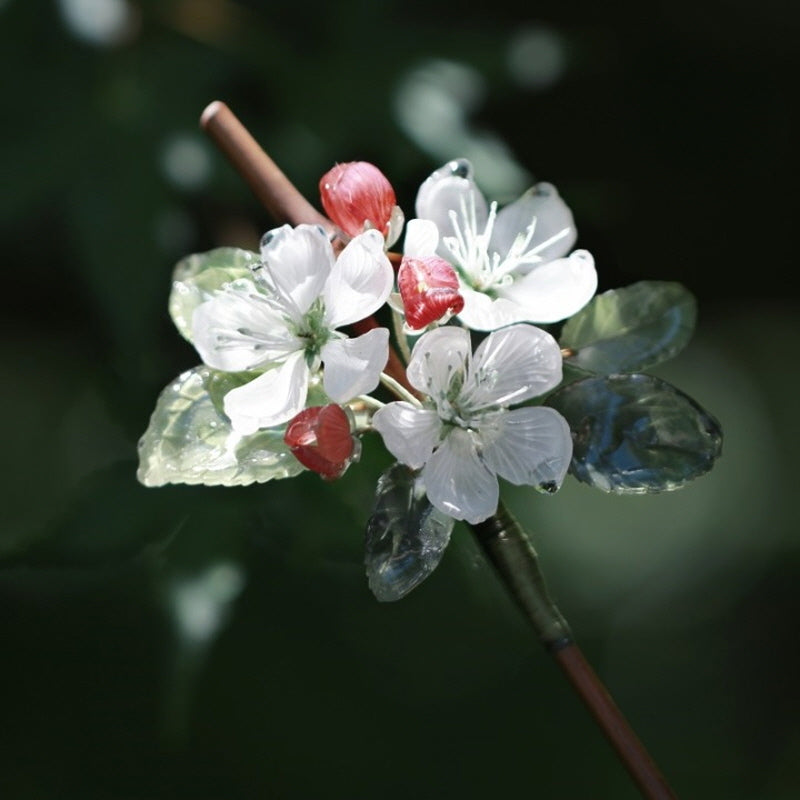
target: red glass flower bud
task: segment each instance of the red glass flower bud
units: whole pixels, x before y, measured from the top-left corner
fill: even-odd
[[[396,203],[395,193],[389,181],[378,168],[367,162],[350,162],[336,165],[321,178],[319,186],[322,204],[327,215],[343,232],[352,237],[364,232],[365,223],[381,232],[385,237],[389,232],[389,226]]]
[[[459,284],[458,278],[452,266],[446,261],[436,256],[417,258],[404,256],[398,271],[397,279],[408,326],[413,329],[418,330],[446,316],[457,314],[463,309],[464,301],[458,290]]]
[[[354,452],[357,442],[352,435],[350,420],[344,410],[338,405],[331,404],[324,406],[309,407],[298,414],[288,423],[284,436],[284,440],[297,460],[307,468],[319,474],[328,481],[341,477],[353,459]]]

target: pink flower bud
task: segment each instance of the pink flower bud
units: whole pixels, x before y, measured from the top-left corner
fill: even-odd
[[[364,232],[365,223],[381,232],[385,237],[389,232],[389,226],[396,203],[395,193],[388,180],[377,167],[367,162],[349,162],[336,165],[321,178],[319,186],[322,204],[327,215],[343,232],[352,237]]]
[[[446,261],[436,256],[417,258],[404,256],[398,271],[397,279],[408,326],[417,331],[444,317],[459,313],[464,308],[464,300],[458,291],[459,285],[458,278],[452,266]]]
[[[357,442],[352,435],[350,421],[344,410],[339,405],[332,404],[324,406],[309,407],[298,414],[288,423],[284,436],[284,440],[297,460],[307,468],[319,474],[326,480],[335,480],[341,476],[354,458]]]

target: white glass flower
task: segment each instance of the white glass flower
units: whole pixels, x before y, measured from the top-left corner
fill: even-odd
[[[475,524],[495,513],[499,497],[498,476],[518,485],[529,485],[550,493],[560,488],[572,455],[572,442],[568,425],[559,413],[548,407],[507,408],[547,392],[562,381],[562,361],[559,346],[548,333],[531,325],[518,323],[489,334],[472,355],[468,330],[448,325],[424,334],[415,344],[407,371],[409,383],[431,399],[423,408],[406,401],[391,402],[376,412],[372,424],[380,433],[388,450],[402,463],[419,470],[430,502],[449,516]]]
[[[436,253],[453,264],[459,275],[464,306],[458,317],[467,326],[476,330],[492,330],[518,322],[553,323],[573,315],[591,299],[597,289],[597,277],[592,256],[586,250],[577,250],[567,255],[576,238],[574,220],[569,209],[551,184],[539,183],[498,212],[496,202],[489,205],[473,180],[471,164],[460,158],[437,170],[421,185],[416,200],[417,219],[407,224],[404,253],[412,257],[423,257]]]
[[[193,342],[206,365],[225,371],[266,370],[255,379],[225,394],[224,409],[237,433],[247,434],[288,421],[304,408],[309,384],[323,365],[322,381],[325,392],[335,403],[344,403],[356,396],[374,390],[388,357],[388,330],[379,327],[352,339],[336,329],[372,315],[386,300],[393,286],[393,271],[383,249],[384,237],[374,229],[354,237],[337,258],[323,229],[311,225],[283,226],[266,233],[261,242],[261,265],[254,270],[254,279],[238,279],[197,307],[192,318]]]

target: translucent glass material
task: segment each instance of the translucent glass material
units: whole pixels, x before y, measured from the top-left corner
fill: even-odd
[[[161,393],[147,429],[139,443],[139,467],[137,475],[140,482],[148,486],[159,486],[171,483],[235,486],[293,476],[304,470],[282,440],[282,430],[264,430],[250,436],[240,436],[232,430],[229,420],[220,411],[207,387],[217,373],[205,367],[199,367],[181,374]]]
[[[696,302],[692,294],[680,284],[672,282],[642,281],[623,288],[609,291],[597,296],[583,309],[565,323],[560,338],[560,346],[577,351],[566,362],[592,372],[607,374],[640,370],[672,358],[687,344],[693,332],[696,318]]]
[[[553,239],[553,244],[537,252],[543,261],[559,258],[567,254],[575,243],[577,234],[572,213],[552,184],[542,182],[535,185],[514,202],[506,206],[499,212],[490,243],[490,250],[504,255],[509,252],[516,238],[531,225],[535,225],[534,234],[529,244],[530,249]],[[561,232],[566,232],[560,238],[556,238]]]
[[[574,445],[570,472],[579,480],[607,492],[637,494],[675,490],[708,471],[721,453],[722,433],[719,423],[691,398],[667,382],[646,374],[632,374],[589,378],[569,384],[548,398],[547,404],[557,410],[566,418],[571,429]]]
[[[380,477],[377,485],[375,507],[367,525],[366,536],[365,562],[369,586],[377,600],[388,602],[399,600],[423,581],[438,565],[449,542],[454,520],[432,506],[413,471],[401,464],[395,464]]]
[[[178,330],[187,341],[192,341],[192,316],[196,307],[209,298],[226,284],[241,278],[252,277],[251,268],[260,262],[257,253],[237,248],[223,247],[203,253],[189,255],[178,262],[173,273],[173,282],[169,302],[169,312]]]

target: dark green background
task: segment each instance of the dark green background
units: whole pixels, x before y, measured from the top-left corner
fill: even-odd
[[[196,126],[205,104],[223,98],[314,203],[319,176],[337,161],[372,159],[389,176],[409,217],[418,183],[448,157],[448,136],[424,147],[398,121],[397,98],[415,72],[437,59],[467,70],[460,101],[467,138],[492,133],[536,178],[555,182],[575,212],[582,245],[596,256],[602,290],[646,279],[680,280],[700,298],[699,332],[686,352],[656,371],[715,413],[726,431],[725,454],[713,472],[679,493],[645,498],[607,497],[570,480],[553,499],[505,487],[508,504],[533,532],[552,590],[588,655],[682,798],[782,800],[800,796],[798,468],[796,255],[796,81],[800,20],[789,2],[526,3],[412,4],[345,1],[327,4],[173,0],[135,3],[140,22],[124,41],[97,46],[76,38],[58,1],[4,0],[0,5],[3,304],[2,410],[4,445],[0,583],[0,795],[4,800],[205,798],[636,798],[635,789],[561,675],[537,645],[461,526],[438,571],[395,606],[377,604],[367,589],[362,566],[362,532],[385,453],[368,440],[363,462],[332,486],[311,475],[246,489],[142,488],[135,482],[136,448],[160,389],[198,358],[172,327],[166,312],[171,269],[180,256],[222,244],[252,247],[272,222]],[[508,49],[521,38],[552,49],[528,53],[533,64],[553,52],[559,70],[522,81],[509,67]],[[207,159],[208,173],[189,183],[173,180],[163,165],[171,146],[187,141]],[[194,606],[219,622],[215,638],[191,639],[177,623],[176,603],[194,589]],[[418,123],[435,119],[422,103]]]

